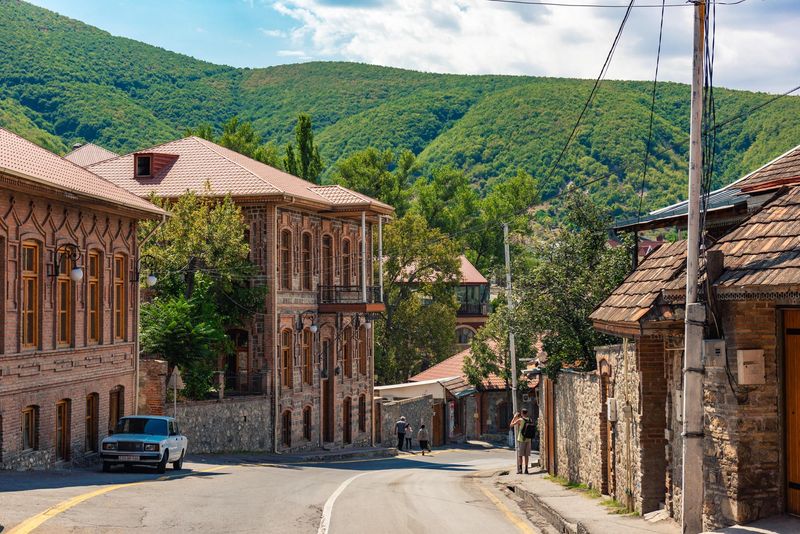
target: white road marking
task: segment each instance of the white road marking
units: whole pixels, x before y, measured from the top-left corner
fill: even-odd
[[[331,495],[327,500],[324,506],[320,525],[318,530],[318,534],[328,534],[334,504],[336,500],[340,495],[354,480],[367,474],[370,472],[365,472],[354,476],[344,481]]]

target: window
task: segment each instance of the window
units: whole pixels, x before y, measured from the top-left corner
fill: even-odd
[[[281,233],[280,248],[280,289],[291,290],[292,288],[292,276],[291,245],[292,236],[290,230],[283,230]]]
[[[303,436],[304,440],[310,441],[312,432],[311,429],[311,417],[312,411],[311,406],[306,406],[303,410]]]
[[[88,316],[87,323],[87,336],[89,343],[98,343],[100,338],[100,255],[96,252],[90,252],[88,256],[87,265],[87,312]]]
[[[342,283],[343,286],[348,286],[352,284],[352,257],[350,241],[346,239],[342,243]]]
[[[151,174],[151,164],[152,160],[151,156],[138,155],[140,156],[136,156],[136,177],[149,177]]]
[[[360,433],[366,432],[366,396],[363,394],[359,396],[358,411],[358,424]]]
[[[38,406],[29,406],[22,410],[22,450],[38,449],[38,425],[39,421],[38,414]]]
[[[282,444],[287,447],[291,447],[291,441],[292,433],[291,429],[292,421],[292,415],[290,410],[286,410],[282,416]]]
[[[96,393],[91,393],[86,398],[85,431],[85,450],[88,452],[97,452],[98,448],[99,395]]]
[[[118,386],[109,392],[109,417],[108,426],[109,434],[113,434],[117,426],[117,424],[124,412],[124,389],[122,386]]]
[[[456,329],[456,343],[463,345],[470,344],[475,334],[475,333],[470,327],[461,326]]]
[[[322,284],[325,286],[333,286],[333,260],[332,237],[327,235],[322,237]]]
[[[303,366],[303,382],[306,384],[313,384],[312,348],[313,342],[313,335],[310,329],[304,329],[302,335]]]
[[[352,328],[348,326],[344,331],[343,342],[343,357],[344,375],[349,378],[352,377],[353,365],[352,355],[353,333]]]
[[[57,344],[60,346],[69,346],[71,342],[73,300],[72,297],[73,282],[70,278],[70,272],[73,267],[73,262],[66,254],[62,254],[59,258],[56,259],[60,268],[57,280],[57,307],[56,311],[57,317]]]
[[[70,445],[70,400],[61,400],[56,405],[56,461],[64,461],[69,459]]]
[[[302,236],[302,255],[301,259],[302,273],[302,289],[309,292],[312,288],[312,238],[311,234],[305,233]]]
[[[293,386],[293,355],[292,332],[289,328],[282,331],[281,341],[282,351],[282,383],[283,387],[291,389]]]
[[[114,257],[114,333],[115,339],[124,340],[126,336],[127,324],[127,304],[126,265],[125,256],[118,255]]]
[[[22,280],[23,290],[22,313],[22,347],[27,348],[36,348],[39,344],[39,292],[40,282],[39,259],[39,244],[32,242],[24,242],[22,249]]]
[[[349,444],[352,443],[352,414],[351,397],[345,397],[342,404],[343,408],[343,439],[345,444]]]
[[[367,348],[368,332],[366,326],[362,325],[359,330],[358,343],[358,367],[359,373],[363,375],[367,374]]]

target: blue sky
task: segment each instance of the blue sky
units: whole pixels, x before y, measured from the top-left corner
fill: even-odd
[[[512,5],[480,0],[32,0],[36,4],[111,32],[213,62],[242,67],[258,67],[312,60],[346,60],[427,71],[469,74],[519,74],[595,78],[622,17],[623,9],[589,9]],[[721,86],[778,93],[800,84],[800,3],[796,0],[747,0],[738,6],[717,6],[717,58],[714,80]],[[619,79],[650,79],[653,73],[660,9],[638,8],[631,17],[607,77]],[[691,62],[691,7],[667,8],[660,75],[663,80],[688,82]],[[575,3],[625,4],[624,0],[560,0]],[[655,4],[659,0],[638,0],[637,4]],[[683,0],[668,0],[672,5]]]

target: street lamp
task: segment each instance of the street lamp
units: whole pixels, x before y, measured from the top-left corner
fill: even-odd
[[[310,317],[313,323],[308,327],[312,334],[316,334],[319,329],[317,322],[318,311],[311,309],[299,313],[297,317],[295,330],[299,332],[303,330],[304,326],[304,318]]]
[[[145,284],[148,288],[152,288],[158,281],[158,277],[151,271],[153,271],[152,267],[155,263],[155,259],[152,255],[147,254],[140,256],[137,262],[137,269],[135,275],[137,282],[141,279],[141,273],[143,265],[150,264],[151,267],[148,275],[145,279]]]
[[[55,252],[53,275],[55,277],[59,276],[62,268],[63,268],[62,263],[66,260],[72,261],[73,267],[70,271],[69,276],[72,281],[77,283],[82,280],[84,273],[82,268],[77,265],[77,263],[81,256],[81,252],[77,245],[70,243],[59,245]]]

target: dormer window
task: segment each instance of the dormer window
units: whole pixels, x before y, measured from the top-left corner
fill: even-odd
[[[137,155],[135,169],[136,167],[136,177],[148,177],[152,175],[152,159],[150,155]]]

